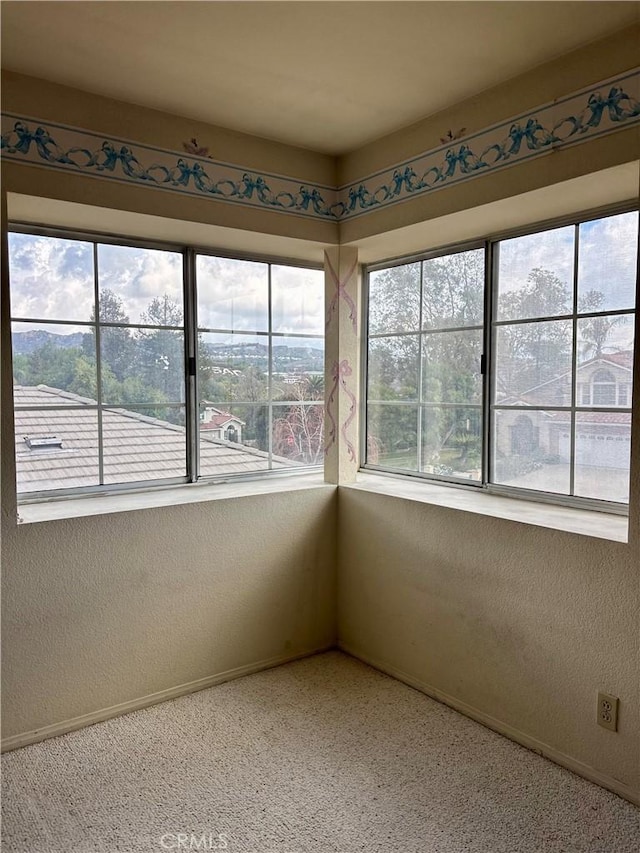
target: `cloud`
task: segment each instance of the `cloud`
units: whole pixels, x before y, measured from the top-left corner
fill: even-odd
[[[148,322],[148,318],[142,318],[152,300],[166,296],[183,311],[183,262],[181,253],[167,251],[108,245],[98,245],[98,277],[101,292],[107,289],[111,290],[122,300],[125,313],[131,323]]]
[[[75,241],[12,233],[9,237],[11,308],[12,316],[41,319],[89,321],[94,301],[93,254],[91,244]]]
[[[199,255],[196,264],[196,271],[198,295],[198,325],[202,328],[225,329],[237,331],[268,331],[268,265],[263,263]]]
[[[601,292],[604,298],[598,310],[620,310],[634,307],[638,232],[638,213],[634,211],[584,223],[579,227],[578,264],[578,297],[592,290]],[[522,288],[531,270],[539,268],[551,271],[563,282],[570,293],[573,289],[573,274],[575,230],[573,225],[502,241],[499,250],[499,294]]]
[[[318,270],[272,265],[272,331],[294,334],[313,334],[324,335],[324,274],[322,270]]]
[[[198,327],[252,332],[269,330],[268,298],[269,290],[268,265],[264,263],[227,259],[202,255],[197,257]],[[272,331],[290,334],[324,334],[324,277],[322,271],[272,264]]]
[[[580,228],[579,247],[579,296],[593,290],[603,293],[603,301],[599,310],[620,310],[634,307],[636,278],[636,263],[638,244],[638,213],[635,211],[582,224]]]
[[[568,292],[572,290],[574,254],[574,226],[568,226],[560,228],[501,241],[499,245],[498,278],[498,303],[501,295],[518,290],[524,286],[531,271],[538,268],[550,271],[564,284]],[[557,313],[562,313],[560,306]]]

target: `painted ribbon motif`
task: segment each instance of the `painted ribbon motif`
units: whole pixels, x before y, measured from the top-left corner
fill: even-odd
[[[199,151],[209,151],[183,142],[184,150],[193,157],[140,145],[137,151],[123,141],[108,140],[93,132],[55,125],[53,130],[36,121],[8,114],[4,117],[13,125],[0,137],[0,146],[4,155],[20,161],[61,168],[183,192],[336,222],[363,215],[372,210],[465,180],[562,146],[584,141],[597,134],[609,133],[640,120],[640,103],[637,91],[639,74],[637,70],[599,84],[590,91],[567,97],[558,104],[547,104],[527,115],[466,137],[453,145],[424,152],[406,163],[338,189],[300,184],[290,178],[255,174],[240,167],[197,156]],[[143,163],[143,153],[149,151],[163,162]],[[567,114],[557,118],[561,104],[566,106]],[[62,138],[77,143],[66,148],[61,142]]]
[[[344,299],[349,308],[349,318],[351,322],[354,334],[357,334],[357,308],[354,301],[346,289],[355,271],[357,264],[357,260],[355,261],[341,282],[329,258],[325,256],[331,277],[336,287],[336,288],[328,308],[325,328],[328,329],[331,323],[332,318],[337,308],[340,298]]]
[[[96,147],[76,145],[66,149],[56,141],[48,129],[38,124],[34,129],[22,120],[16,120],[9,131],[3,133],[0,138],[0,148],[5,156],[26,158],[29,162],[43,161],[57,168],[66,167],[104,177],[113,176],[164,188],[212,196],[220,200],[237,201],[317,217],[335,219],[333,199],[326,201],[320,188],[299,184],[296,189],[293,181],[287,178],[275,179],[281,187],[273,189],[264,176],[237,168],[238,177],[229,175],[216,180],[211,174],[211,170],[230,167],[210,160],[192,158],[170,154],[168,164],[156,162],[146,165],[130,145],[124,145],[109,139],[102,139]],[[73,132],[81,137],[97,134]],[[328,189],[329,194],[336,192]]]
[[[357,406],[356,397],[348,387],[345,377],[351,377],[353,370],[347,358],[339,363],[335,361],[332,365],[332,376],[333,384],[327,400],[326,409],[327,417],[331,425],[327,431],[325,447],[325,456],[336,441],[337,427],[336,421],[331,410],[332,406],[335,402],[339,387],[344,391],[350,401],[349,415],[341,426],[340,432],[345,444],[350,461],[355,463],[356,459],[355,450],[347,435],[347,431],[356,416]]]
[[[386,182],[370,190],[365,182],[346,188],[348,200],[340,214],[344,217],[428,190],[436,189],[445,184],[482,171],[504,165],[512,158],[522,157],[534,152],[543,152],[551,147],[577,141],[577,137],[599,128],[605,116],[616,125],[640,117],[640,102],[629,95],[620,87],[612,86],[605,97],[599,91],[590,94],[585,108],[576,115],[565,116],[547,128],[535,117],[512,123],[503,139],[485,146],[477,153],[466,143],[447,149],[441,161],[434,163],[428,153],[415,159],[401,170],[397,168]],[[423,172],[418,166],[429,163]]]

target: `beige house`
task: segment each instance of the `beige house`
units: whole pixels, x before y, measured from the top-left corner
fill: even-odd
[[[203,401],[203,409],[200,415],[200,431],[210,431],[213,438],[233,442],[242,443],[242,429],[245,425],[245,422],[229,413],[214,407],[209,401]]]
[[[569,462],[571,448],[570,413],[561,411],[532,411],[504,410],[498,412],[497,451],[499,455],[508,456],[538,457],[564,464]],[[631,435],[629,412],[593,411],[577,413],[575,442],[576,464],[628,469]],[[633,351],[625,351],[602,355],[581,363],[576,370],[576,404],[585,407],[630,408],[633,371]],[[502,404],[520,406],[566,406],[571,404],[571,374],[566,374],[531,389],[518,397],[501,400]]]

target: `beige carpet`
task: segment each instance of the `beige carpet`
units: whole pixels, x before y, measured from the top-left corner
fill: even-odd
[[[331,652],[212,688],[5,755],[3,759],[4,853],[159,853],[164,850],[224,850],[230,853],[359,853],[552,853],[637,853],[640,848],[640,810],[403,685],[338,652]]]

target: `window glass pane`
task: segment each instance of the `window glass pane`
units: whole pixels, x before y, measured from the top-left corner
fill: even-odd
[[[94,334],[91,327],[65,325],[24,323],[16,322],[12,326],[13,368],[14,386],[24,386],[21,397],[24,405],[64,405],[78,402],[74,396],[95,398],[96,376]],[[28,389],[33,401],[28,403],[23,398]],[[46,391],[36,386],[46,386]]]
[[[638,240],[638,212],[635,211],[581,224],[579,235],[578,306],[579,312],[604,311],[633,308],[635,303],[636,267]]]
[[[297,338],[285,336],[272,337],[272,367],[274,382],[274,386],[280,387],[284,380],[292,381],[305,377],[317,377],[324,374],[324,340],[319,338]]]
[[[272,305],[272,331],[294,334],[324,334],[324,271],[286,266],[272,265],[271,271]]]
[[[580,496],[625,503],[629,498],[629,476],[631,433],[631,415],[627,413],[605,412],[577,413],[575,431],[575,494]]]
[[[423,401],[433,403],[443,402],[450,403],[481,403],[482,395],[481,356],[482,352],[482,330],[471,330],[459,332],[447,332],[423,335],[422,361]]]
[[[8,237],[11,303],[12,317],[58,320],[90,321],[94,310],[93,245],[87,242],[26,234],[10,233]]]
[[[278,374],[273,376],[272,397],[273,401],[324,401],[324,374],[317,371],[296,373]]]
[[[127,405],[136,402],[153,403],[184,402],[184,336],[182,332],[165,329],[116,328],[102,327],[100,333],[101,359],[102,401],[107,404]]]
[[[497,320],[522,319],[556,316],[572,313],[573,305],[574,226],[560,228],[499,242]]]
[[[268,264],[241,260],[198,255],[196,259],[198,323],[199,328],[239,331],[268,331]]]
[[[98,250],[99,318],[101,322],[110,322],[155,325],[182,326],[183,322],[183,259],[181,253],[134,247],[100,244]]]
[[[225,402],[231,401],[254,402],[266,401],[268,397],[268,372],[269,350],[267,337],[254,335],[198,333],[198,384],[200,401]]]
[[[534,411],[526,410],[497,410],[494,415],[493,482],[528,489],[564,494],[568,494],[570,486],[570,411]]]
[[[150,407],[141,408],[136,412],[129,408],[105,409],[103,415],[104,478],[106,485],[186,476],[186,437],[184,423],[184,408]]]
[[[370,339],[368,361],[368,399],[373,400],[417,400],[418,392],[418,372],[419,338],[412,335]]]
[[[420,318],[420,262],[372,272],[369,278],[369,334],[419,331]]]
[[[475,249],[428,260],[423,263],[423,314],[422,319],[423,329],[457,326],[481,325],[483,321],[484,305],[484,249]]]
[[[269,410],[267,405],[239,405],[231,403],[225,404],[220,403],[215,406],[202,404],[200,408],[200,476],[205,477],[227,476],[267,470],[271,467],[269,461]],[[285,468],[285,464],[281,459],[273,462],[273,468]]]
[[[631,402],[630,392],[633,374],[634,316],[628,315],[608,315],[592,318],[578,319],[578,342],[577,346],[578,362],[576,380],[582,387],[583,393],[578,398],[578,405],[607,406],[630,406]]]
[[[97,412],[89,407],[85,409],[27,411],[15,410],[16,471],[18,492],[29,492],[97,486],[99,481]]]
[[[495,388],[495,402],[512,405],[523,403],[529,405],[548,405],[559,406],[571,404],[572,324],[570,320],[525,323],[501,326],[496,329]]]
[[[274,463],[285,460],[294,465],[318,465],[322,463],[324,452],[323,436],[324,432],[324,403],[314,404],[298,403],[294,405],[273,407],[272,435]]]
[[[418,462],[417,455],[417,434],[418,416],[417,407],[405,406],[383,405],[374,403],[367,406],[367,463],[384,467],[398,468],[416,471]]]
[[[423,408],[422,421],[422,453],[424,472],[459,479],[481,480],[482,454],[482,417],[480,408],[446,407],[431,406]]]

